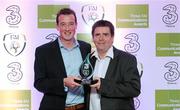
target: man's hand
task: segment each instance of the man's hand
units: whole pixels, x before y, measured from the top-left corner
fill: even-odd
[[[90,87],[95,88],[98,90],[100,89],[101,81],[99,77],[95,77],[94,80],[98,80],[97,83],[96,83],[92,85],[90,85]]]
[[[75,82],[74,79],[80,80],[80,78],[73,76],[69,76],[66,78],[64,78],[64,86],[65,86],[69,88],[73,88],[77,86],[82,86],[80,84]]]

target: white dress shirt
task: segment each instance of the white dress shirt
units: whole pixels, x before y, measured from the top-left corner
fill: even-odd
[[[105,78],[105,77],[109,63],[111,58],[113,59],[113,47],[111,47],[108,51],[106,55],[103,59],[100,59],[98,54],[96,49],[93,55],[94,56],[97,58],[95,65],[94,72],[92,73],[94,73],[93,77],[96,77]],[[95,88],[91,88],[90,101],[90,108],[88,109],[93,110],[101,110],[100,99],[101,95],[100,97],[100,94],[98,94]]]

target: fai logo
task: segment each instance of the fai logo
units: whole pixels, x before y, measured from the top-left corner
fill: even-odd
[[[179,79],[180,75],[180,72],[178,70],[178,63],[174,61],[172,61],[167,63],[163,66],[166,68],[168,68],[168,70],[164,75],[164,77],[167,81],[172,82],[177,81],[175,80]]]
[[[4,47],[9,54],[13,56],[16,56],[20,54],[24,49],[26,45],[26,40],[25,35],[21,34],[17,34],[9,33],[5,35],[4,34],[3,43]]]
[[[22,71],[21,70],[21,64],[17,62],[13,62],[11,63],[6,67],[11,68],[11,73],[10,71],[7,75],[8,80],[9,80],[13,82],[17,82],[21,80],[23,75]]]
[[[165,24],[171,25],[177,22],[178,18],[177,10],[176,6],[172,4],[169,4],[165,6],[164,5],[163,10],[167,12],[166,15],[164,15],[162,19]]]
[[[53,41],[56,40],[59,36],[59,35],[55,33],[52,33],[48,35],[45,37],[48,41],[49,39],[51,43]]]
[[[125,39],[129,39],[129,43],[127,45],[126,43],[124,47],[125,51],[126,51],[130,53],[136,53],[140,48],[140,44],[138,40],[139,38],[137,34],[135,33],[131,33],[127,35],[126,34]]]
[[[90,4],[88,5],[83,6],[81,10],[82,16],[83,19],[85,23],[91,26],[97,21],[103,19],[104,17],[104,7],[99,5]]]
[[[21,19],[21,16],[19,12],[20,12],[20,10],[19,6],[15,5],[12,5],[8,7],[7,6],[6,11],[10,11],[10,13],[6,18],[6,22],[10,25],[18,25],[16,24],[20,23]]]

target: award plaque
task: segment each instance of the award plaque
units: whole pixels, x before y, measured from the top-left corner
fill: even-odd
[[[76,80],[75,78],[75,82],[76,82],[83,85],[89,85],[97,83],[97,80],[92,80],[93,72],[93,68],[90,62],[90,54],[88,54],[85,59],[81,65],[79,70],[80,74],[81,80]]]

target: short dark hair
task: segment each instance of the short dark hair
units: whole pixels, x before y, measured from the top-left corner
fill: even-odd
[[[59,17],[61,15],[70,15],[70,14],[74,15],[75,19],[75,23],[77,23],[77,18],[75,13],[72,9],[68,8],[64,8],[60,10],[59,10],[56,17],[56,24],[60,23],[59,22],[58,16]]]
[[[95,22],[92,27],[92,33],[91,31],[92,36],[93,36],[95,29],[95,28],[100,27],[109,27],[111,35],[114,36],[114,28],[113,24],[109,21],[105,20],[100,20],[96,22]]]

